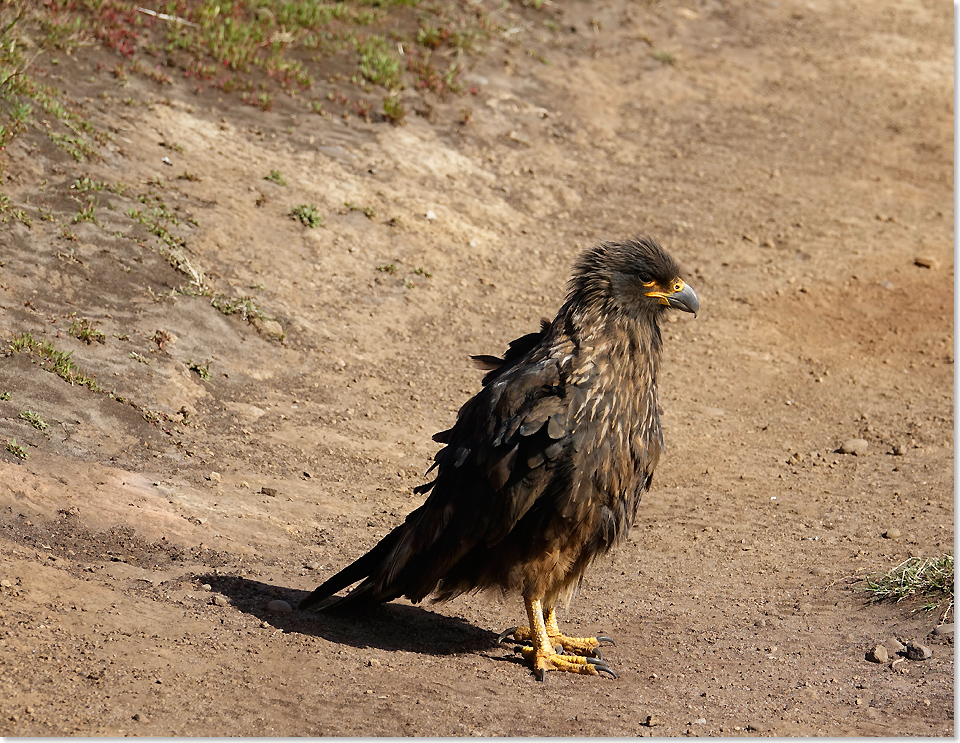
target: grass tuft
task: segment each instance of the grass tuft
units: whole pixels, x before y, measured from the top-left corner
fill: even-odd
[[[899,602],[910,597],[926,601],[919,609],[930,611],[940,608],[945,602],[944,617],[954,604],[954,555],[946,554],[939,557],[924,558],[911,557],[885,573],[867,578],[865,590],[872,594],[871,600],[877,602],[888,600]]]
[[[322,225],[322,218],[319,214],[316,205],[310,204],[300,204],[293,208],[289,214],[293,218],[298,220],[306,226],[312,229]]]

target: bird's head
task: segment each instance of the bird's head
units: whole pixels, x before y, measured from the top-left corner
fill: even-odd
[[[578,261],[570,285],[570,300],[601,311],[635,317],[658,317],[667,309],[672,308],[696,314],[699,309],[699,300],[693,289],[680,277],[681,271],[676,261],[666,253],[660,245],[650,238],[639,238],[635,240],[602,243],[584,252]]]

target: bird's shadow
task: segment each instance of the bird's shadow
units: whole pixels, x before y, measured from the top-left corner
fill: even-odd
[[[332,642],[360,648],[372,647],[390,651],[406,651],[439,656],[486,650],[497,647],[497,635],[491,631],[479,628],[459,618],[446,616],[420,607],[394,603],[379,605],[365,611],[348,613],[300,611],[295,607],[310,592],[284,588],[242,577],[207,574],[195,576],[199,582],[210,585],[212,590],[226,597],[236,609],[285,632],[317,636]],[[287,601],[294,610],[288,613],[270,611],[265,607],[273,599]]]

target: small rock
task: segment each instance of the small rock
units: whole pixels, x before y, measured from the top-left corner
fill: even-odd
[[[660,725],[659,718],[652,715],[648,715],[644,723],[642,723],[648,727],[656,727]]]
[[[855,438],[844,441],[840,448],[841,453],[848,454],[853,454],[857,456],[861,456],[865,455],[868,449],[869,445],[867,441],[861,438]]]
[[[212,470],[207,477],[208,480],[215,483],[221,483],[222,477],[220,473],[213,471]]]
[[[935,636],[952,636],[954,633],[954,623],[950,623],[944,624],[937,627],[932,631]]]
[[[229,606],[229,601],[226,597],[221,594],[217,594],[212,598],[211,602],[218,606]]]
[[[292,607],[287,601],[276,599],[267,603],[266,610],[272,613],[281,614],[288,614],[292,613]]]
[[[6,579],[2,579],[1,581],[0,579],[0,587],[7,588],[11,588],[12,584],[10,580]]]
[[[882,533],[883,538],[893,540],[899,539],[901,537],[901,533],[899,529],[895,527],[886,530]]]
[[[315,571],[321,569],[321,564],[317,562],[313,561],[306,564],[305,567],[309,570]]]
[[[271,487],[263,486],[260,491],[261,494],[266,495],[271,497],[275,497],[278,493],[277,489]]]
[[[147,721],[147,717],[140,713],[136,713],[131,717],[134,721],[143,723]]]
[[[929,659],[932,655],[932,650],[928,647],[918,643],[913,640],[907,641],[906,650],[906,657],[911,660],[918,661]]]
[[[886,644],[887,649],[889,650],[891,654],[898,654],[904,652],[907,647],[899,641],[899,640],[895,638],[891,638]]]
[[[431,211],[427,211],[425,216],[428,221],[433,221],[437,219],[435,212]]]
[[[902,443],[897,442],[892,445],[891,451],[893,455],[898,456],[903,456],[905,453],[905,448]]]
[[[285,333],[280,323],[275,320],[257,318],[253,318],[252,323],[257,330],[264,335],[277,338],[282,338]]]
[[[938,267],[938,261],[934,258],[930,256],[917,256],[914,260],[915,265],[922,268],[935,269]]]
[[[212,590],[212,585],[208,583],[205,583],[200,586],[201,590],[208,592]]]
[[[373,658],[368,659],[366,666],[374,668],[379,668],[383,665],[380,660]]]
[[[889,658],[887,650],[883,645],[877,645],[866,654],[866,659],[871,662],[878,663],[886,663]]]

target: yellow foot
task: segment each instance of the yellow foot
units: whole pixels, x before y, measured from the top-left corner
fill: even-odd
[[[579,656],[584,656],[596,658],[602,660],[602,655],[599,649],[602,641],[608,642],[612,645],[616,644],[611,638],[603,636],[595,637],[569,637],[557,631],[553,632],[548,628],[547,633],[550,643],[554,647],[560,647],[564,652]],[[515,627],[503,632],[497,640],[502,643],[507,637],[512,636],[515,641],[522,643],[535,643],[535,634],[527,627]]]
[[[531,663],[536,677],[539,681],[544,681],[547,671],[556,670],[596,676],[606,672],[614,678],[618,678],[616,673],[601,660],[591,657],[584,657],[580,655],[570,655],[547,652],[539,652],[531,646],[520,647],[520,652],[526,660]]]

